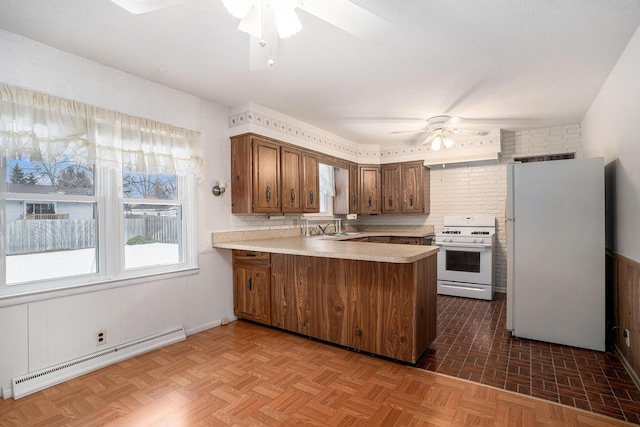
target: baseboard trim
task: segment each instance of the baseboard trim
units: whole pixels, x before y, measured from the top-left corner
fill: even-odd
[[[619,348],[616,344],[613,344],[614,350],[620,360],[620,361],[636,386],[640,389],[640,379],[632,367],[625,358]]]
[[[211,322],[192,328],[186,330],[186,335],[188,336],[196,334],[207,330],[216,327],[235,321],[238,317],[233,316],[229,318],[225,318]],[[222,320],[227,320],[225,321]]]
[[[11,394],[16,399],[20,398],[87,373],[118,362],[186,339],[184,328],[181,327],[150,336],[118,345],[104,350],[37,371],[13,378],[11,391],[7,395]]]

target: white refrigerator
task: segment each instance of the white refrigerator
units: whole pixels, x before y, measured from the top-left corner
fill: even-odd
[[[515,336],[519,337],[601,351],[605,351],[606,330],[605,315],[605,281],[604,158],[586,158],[582,159],[507,164],[507,327]]]

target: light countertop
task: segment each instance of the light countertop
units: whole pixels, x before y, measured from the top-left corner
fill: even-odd
[[[399,232],[383,233],[379,232],[363,232],[355,235],[341,236],[297,236],[240,240],[234,241],[216,242],[214,238],[213,248],[233,249],[285,254],[370,261],[396,263],[411,263],[436,254],[439,250],[437,246],[393,244],[389,243],[351,242],[346,239],[374,236],[384,236],[421,237],[414,232]]]

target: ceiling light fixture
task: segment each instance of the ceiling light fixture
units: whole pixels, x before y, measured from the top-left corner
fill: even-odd
[[[241,20],[238,29],[261,39],[264,25],[263,16],[269,15],[264,13],[266,8],[271,8],[278,34],[280,38],[286,38],[299,32],[302,28],[302,24],[295,12],[297,5],[297,0],[222,0],[225,7],[231,15]]]
[[[445,136],[443,132],[441,132],[432,140],[431,145],[431,149],[435,151],[436,151],[440,150],[443,145],[445,149],[449,149],[450,148],[454,145],[454,141],[449,138]]]

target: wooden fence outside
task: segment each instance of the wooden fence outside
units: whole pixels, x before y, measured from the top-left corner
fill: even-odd
[[[96,247],[97,234],[96,229],[96,223],[94,219],[47,219],[35,220],[31,219],[10,221],[7,228],[7,255],[16,255],[68,250],[76,250]],[[152,238],[161,243],[178,243],[179,230],[177,217],[136,216],[132,217],[128,216],[125,219],[125,240],[138,235]]]
[[[7,255],[14,255],[38,253],[43,252],[92,248],[96,247],[96,241],[95,220],[91,219],[80,220],[76,219],[60,219],[58,220],[18,220],[9,222],[7,232]]]
[[[125,215],[125,239],[127,240],[136,236],[142,236],[152,238],[159,243],[168,243],[175,244],[179,242],[179,235],[178,218],[174,216],[131,215]]]

